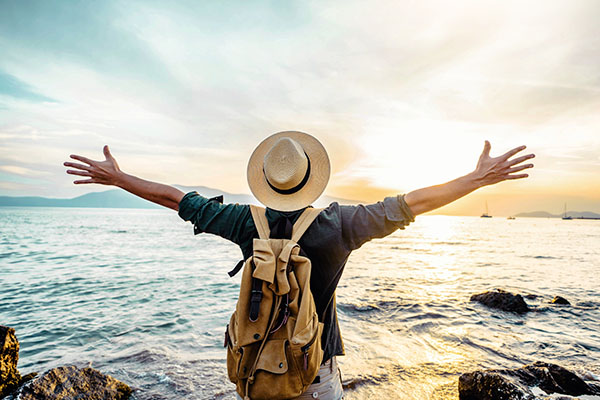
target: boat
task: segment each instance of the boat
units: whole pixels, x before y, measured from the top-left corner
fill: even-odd
[[[483,218],[493,218],[491,217],[493,216],[489,215],[488,204],[486,200],[486,212],[481,215],[480,217]]]
[[[514,220],[517,218],[514,216],[508,216],[507,219],[510,220]]]
[[[568,216],[567,213],[567,206],[565,202],[564,209],[564,213],[562,219],[563,220],[572,220],[573,218],[572,216]]]

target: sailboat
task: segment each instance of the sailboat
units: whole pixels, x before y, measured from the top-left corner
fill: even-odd
[[[489,215],[488,204],[486,200],[486,212],[481,215],[480,217],[483,218],[493,218],[491,217],[493,216]]]
[[[572,220],[573,218],[572,216],[568,216],[567,213],[567,206],[565,202],[564,209],[564,213],[562,219],[563,220]]]

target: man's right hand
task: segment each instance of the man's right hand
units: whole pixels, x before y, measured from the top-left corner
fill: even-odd
[[[115,158],[111,154],[108,146],[104,145],[103,152],[105,156],[105,161],[95,161],[79,155],[71,154],[70,158],[83,162],[88,165],[71,162],[65,162],[64,166],[75,168],[65,171],[69,174],[86,177],[90,179],[79,180],[75,180],[73,184],[88,184],[93,183],[107,185],[118,185],[118,181],[119,177],[122,173]]]
[[[71,154],[71,158],[82,162],[88,165],[71,162],[65,162],[64,165],[75,169],[66,170],[68,174],[86,177],[90,179],[78,180],[74,181],[74,184],[87,184],[92,183],[117,186],[139,197],[174,210],[178,210],[178,206],[184,195],[182,191],[174,187],[155,182],[145,180],[125,173],[121,171],[115,159],[111,154],[109,148],[105,145],[103,149],[105,157],[105,161],[95,161],[82,156]]]

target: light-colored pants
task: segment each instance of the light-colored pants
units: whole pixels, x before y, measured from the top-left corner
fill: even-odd
[[[321,365],[318,374],[320,381],[309,386],[305,393],[294,399],[295,400],[307,400],[311,399],[332,400],[339,400],[343,399],[343,391],[340,372],[335,356],[332,359]],[[236,399],[242,399],[236,392]]]

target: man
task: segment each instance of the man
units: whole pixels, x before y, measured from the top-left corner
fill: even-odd
[[[446,183],[416,190],[404,195],[386,197],[383,201],[368,205],[346,206],[333,203],[321,211],[298,242],[312,263],[310,285],[320,322],[324,323],[322,336],[323,360],[317,379],[300,398],[342,399],[342,389],[335,356],[344,354],[335,305],[335,291],[349,255],[367,241],[388,235],[414,221],[414,217],[452,202],[479,188],[506,180],[526,178],[527,174],[519,172],[534,166],[523,162],[535,156],[531,154],[512,158],[526,147],[517,147],[498,157],[490,157],[490,144],[487,140],[474,172]],[[293,131],[275,133],[260,143],[250,158],[247,170],[248,184],[255,197],[267,207],[266,215],[271,238],[290,239],[292,226],[303,211],[323,193],[329,179],[330,165],[326,151],[317,139],[305,133]],[[246,260],[252,253],[252,244],[258,233],[248,205],[223,204],[217,199],[208,199],[195,192],[185,194],[174,187],[144,180],[121,171],[108,146],[104,146],[105,161],[96,161],[77,155],[70,157],[85,164],[65,161],[64,166],[73,167],[66,172],[88,178],[73,182],[79,185],[92,183],[118,186],[140,197],[177,211],[182,218],[194,224],[194,234],[205,232],[216,234],[239,245]]]

